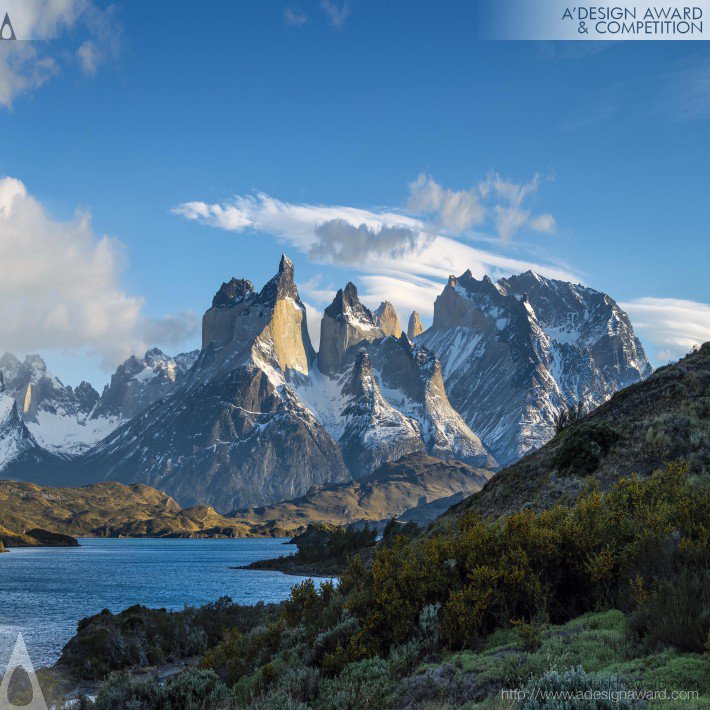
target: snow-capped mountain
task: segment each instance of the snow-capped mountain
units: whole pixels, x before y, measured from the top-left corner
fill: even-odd
[[[65,385],[49,371],[43,359],[37,355],[27,355],[23,362],[6,352],[0,359],[0,370],[3,374],[6,392],[16,401],[18,412],[35,442],[47,450],[62,455],[75,455],[101,440],[118,424],[105,417],[91,418],[99,401],[99,395],[89,383],[83,382],[75,388]]]
[[[75,482],[106,480],[147,483],[168,492],[183,504],[208,503],[223,511],[263,504],[303,495],[314,485],[351,479],[337,444],[309,410],[303,405],[287,382],[292,375],[307,376],[315,355],[306,328],[305,309],[294,283],[292,262],[283,256],[277,274],[257,294],[249,282],[233,280],[221,288],[203,319],[203,348],[195,364],[165,397],[125,424],[73,464],[72,473]]]
[[[187,353],[170,358],[157,349],[148,351],[143,359],[133,356],[120,365],[101,395],[86,381],[75,388],[65,385],[49,371],[43,359],[37,355],[27,355],[22,362],[12,354],[6,353],[0,358],[0,367],[6,390],[16,401],[19,414],[35,442],[48,451],[63,457],[76,456],[102,440],[121,424],[130,419],[169,392],[196,360],[198,352]]]
[[[15,399],[5,389],[4,376],[0,372],[0,471],[7,472],[11,475],[13,471],[33,471],[39,474],[54,457],[37,443],[20,416]]]
[[[435,303],[433,326],[416,338],[416,343],[438,353],[449,400],[501,463],[511,462],[553,437],[556,418],[563,409],[575,403],[589,410],[607,400],[615,391],[647,376],[651,368],[627,316],[609,295],[582,286],[544,278],[531,271],[493,283],[487,276],[477,281],[468,270],[460,277],[451,277]]]
[[[387,324],[398,322],[391,304],[384,304],[374,314],[360,302],[355,284],[349,283],[336,296],[324,313],[321,324],[321,341],[316,363],[308,378],[299,378],[293,383],[299,396],[340,445],[351,474],[356,478],[367,475],[384,462],[414,451],[424,451],[447,460],[456,459],[481,467],[496,467],[496,461],[449,403],[444,387],[439,364],[434,354],[425,348],[415,347],[401,331],[399,337],[387,336],[378,323],[386,307],[392,311]]]
[[[294,282],[293,263],[283,256],[277,274],[257,293],[249,281],[233,279],[220,287],[203,319],[203,347],[195,362],[159,400],[121,426],[62,471],[41,482],[86,483],[99,480],[145,483],[163,489],[183,504],[208,503],[223,511],[266,504],[303,495],[314,485],[334,483],[369,474],[382,463],[415,451],[425,451],[446,459],[456,459],[490,468],[497,463],[448,402],[438,362],[431,352],[413,345],[399,329],[396,314],[390,304],[384,304],[378,317],[361,304],[353,284],[340,291],[323,316],[319,360],[308,336],[304,307]],[[131,359],[119,369],[96,409],[114,416],[130,410],[108,407],[107,402],[128,402],[126,382],[164,382],[164,357],[150,351],[144,360]],[[391,331],[399,330],[400,338],[385,335],[377,319]],[[315,363],[325,361],[324,372]]]
[[[0,361],[7,387],[0,423],[0,470],[6,475],[42,483],[79,484],[105,480],[146,483],[167,492],[184,505],[209,504],[224,512],[303,496],[312,486],[362,478],[387,462],[417,451],[491,470],[548,441],[559,413],[574,402],[591,409],[617,390],[646,376],[651,370],[627,316],[609,296],[578,285],[545,279],[531,272],[496,282],[474,279],[470,272],[451,278],[435,303],[433,326],[424,332],[417,312],[411,314],[405,335],[392,304],[385,302],[373,312],[360,302],[354,283],[340,290],[323,314],[318,354],[312,347],[291,261],[283,256],[277,273],[258,293],[246,278],[224,282],[204,315],[201,351],[170,358],[155,349],[120,366],[100,397],[88,384],[68,389],[50,374],[35,355],[21,363],[7,354]],[[48,416],[95,434],[96,442],[86,451],[91,438],[49,438]]]
[[[168,393],[184,376],[197,359],[200,351],[193,351],[172,357],[165,355],[160,349],[154,348],[147,351],[143,357],[131,356],[121,365],[111,377],[110,383],[106,385],[92,417],[118,418],[122,423],[132,418]]]

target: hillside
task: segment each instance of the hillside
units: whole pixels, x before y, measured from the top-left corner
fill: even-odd
[[[0,536],[8,546],[44,544],[25,533],[33,528],[76,537],[110,537],[127,536],[182,537],[201,536],[244,537],[265,534],[261,525],[255,533],[250,525],[223,518],[210,509],[200,507],[184,510],[169,496],[155,489],[139,484],[128,486],[116,482],[99,483],[77,488],[60,488],[42,487],[35,484],[2,480],[0,484]]]
[[[470,509],[490,518],[528,508],[543,509],[557,502],[571,503],[582,490],[594,483],[605,491],[622,477],[634,474],[645,476],[665,463],[683,459],[687,460],[691,474],[710,471],[710,342],[676,363],[659,369],[647,379],[625,388],[596,410],[565,428],[543,447],[498,473],[482,490],[452,509],[440,523],[445,523]]]
[[[417,522],[429,522],[436,516],[436,507],[428,516],[426,512],[427,504],[461,494],[469,494],[480,489],[493,474],[487,470],[474,468],[461,462],[445,462],[422,453],[411,453],[396,461],[383,464],[369,477],[346,483],[316,487],[300,498],[272,505],[234,512],[227,517],[235,517],[248,522],[273,525],[277,523],[284,529],[304,528],[314,522],[341,525],[359,521],[380,522],[414,509],[418,509]]]
[[[239,511],[223,516],[207,505],[182,509],[169,495],[142,484],[126,485],[114,482],[98,483],[76,488],[55,488],[14,481],[0,481],[0,538],[9,546],[41,544],[24,534],[29,530],[40,529],[77,537],[286,537],[301,531],[313,522],[345,525],[358,521],[384,521],[414,508],[429,523],[435,515],[426,513],[427,506],[432,502],[471,493],[479,490],[492,474],[457,462],[447,463],[424,454],[411,454],[397,462],[385,464],[369,477],[359,481],[313,488],[306,496],[270,506]]]

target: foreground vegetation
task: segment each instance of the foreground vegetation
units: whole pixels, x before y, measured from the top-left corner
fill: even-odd
[[[377,547],[370,563],[354,556],[337,586],[329,582],[317,589],[310,580],[294,588],[290,599],[277,607],[254,607],[248,612],[226,601],[206,609],[174,614],[172,623],[159,630],[143,610],[128,610],[120,620],[107,612],[87,622],[62,658],[77,672],[99,676],[109,669],[128,667],[140,656],[135,639],[163,638],[165,648],[142,661],[156,664],[166,653],[201,656],[198,668],[185,671],[163,685],[121,673],[110,678],[96,697],[96,708],[309,708],[463,707],[500,700],[502,688],[587,688],[698,691],[697,707],[710,700],[708,523],[710,500],[706,477],[691,476],[684,464],[672,464],[645,479],[625,478],[605,494],[590,489],[570,508],[559,505],[542,512],[523,511],[493,523],[470,511],[458,518],[456,532],[441,531],[419,536],[389,534]]]
[[[423,532],[413,526],[388,525],[380,542],[336,529],[319,529],[303,539],[305,555],[321,563],[331,555],[346,563],[338,585],[306,582],[294,588],[289,600],[275,607],[240,608],[230,603],[177,613],[130,610],[116,617],[107,613],[85,622],[63,658],[71,673],[97,678],[112,670],[196,656],[198,667],[183,671],[162,685],[124,672],[109,677],[95,699],[97,709],[185,708],[316,709],[492,707],[553,708],[639,707],[673,703],[672,692],[696,693],[680,697],[683,707],[710,707],[710,343],[698,351],[622,392],[588,416],[561,423],[557,436],[543,448],[496,475],[480,492],[452,508]],[[545,691],[595,691],[610,699],[541,699]],[[628,691],[659,691],[667,697],[629,697]],[[500,691],[520,690],[513,700]]]

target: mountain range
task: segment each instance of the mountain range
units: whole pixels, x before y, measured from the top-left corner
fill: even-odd
[[[50,485],[80,485],[101,481],[149,484],[171,495],[181,505],[211,505],[221,513],[303,497],[315,486],[339,484],[367,477],[386,463],[416,453],[492,471],[550,440],[559,414],[574,405],[587,412],[608,399],[616,390],[646,377],[652,371],[625,312],[607,295],[579,285],[544,278],[531,272],[501,280],[475,279],[470,272],[450,279],[435,303],[433,325],[425,331],[418,313],[411,313],[405,334],[393,305],[385,301],[373,312],[362,303],[352,282],[341,288],[323,314],[318,352],[311,342],[291,260],[283,256],[276,275],[258,292],[247,279],[233,279],[221,285],[203,319],[201,351],[169,357],[155,349],[120,366],[100,396],[87,382],[74,389],[62,386],[36,355],[21,361],[7,354],[0,361],[0,476]]]

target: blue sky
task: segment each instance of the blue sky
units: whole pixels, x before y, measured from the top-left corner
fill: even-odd
[[[85,378],[100,386],[125,352],[158,342],[171,352],[198,345],[196,323],[222,280],[244,275],[259,286],[273,274],[282,250],[294,258],[303,297],[315,315],[336,288],[354,279],[370,305],[389,292],[403,319],[438,289],[447,269],[499,275],[530,265],[551,275],[565,275],[607,292],[626,306],[655,364],[680,355],[696,341],[710,338],[708,277],[710,206],[710,52],[704,42],[553,43],[485,41],[478,36],[475,3],[351,2],[115,2],[65,1],[67,13],[44,23],[42,41],[0,47],[0,176],[7,176],[0,202],[0,350],[42,352],[60,378],[73,385]],[[42,2],[15,6],[16,24],[40,30]],[[327,247],[350,239],[373,239],[372,252],[334,256]],[[405,240],[387,253],[377,239],[381,227],[402,227],[388,236]],[[321,227],[324,222],[344,228],[342,235]]]

